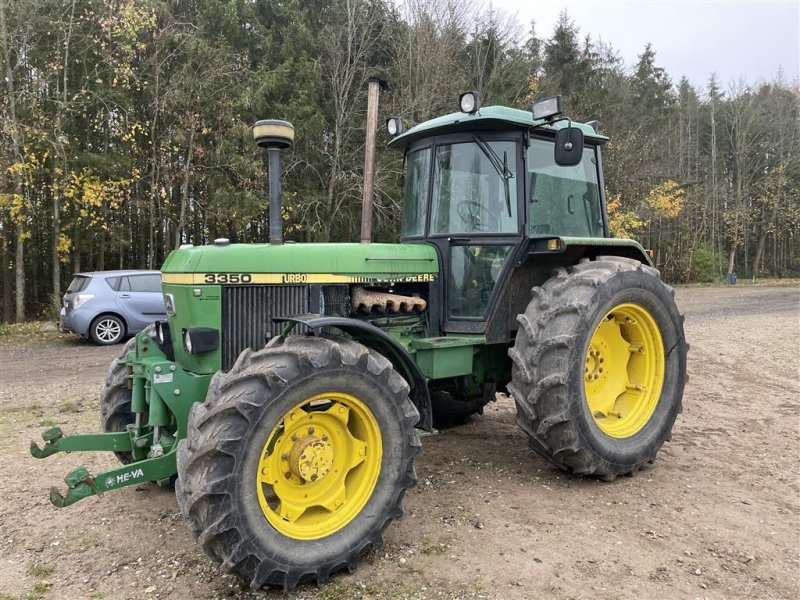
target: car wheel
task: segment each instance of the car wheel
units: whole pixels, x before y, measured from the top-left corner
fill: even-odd
[[[112,345],[121,342],[125,334],[125,326],[121,319],[113,315],[102,315],[94,320],[91,325],[89,331],[89,335],[93,343],[97,345]]]

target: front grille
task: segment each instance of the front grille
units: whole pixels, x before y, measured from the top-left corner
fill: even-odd
[[[247,286],[223,286],[222,291],[222,368],[225,372],[230,369],[241,352],[246,348],[261,349],[268,339],[280,333],[284,324],[272,322],[273,317],[306,314],[309,310],[309,300],[308,285],[249,285]],[[299,333],[297,326],[293,332]]]

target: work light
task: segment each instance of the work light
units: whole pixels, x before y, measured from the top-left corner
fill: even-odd
[[[480,107],[479,100],[479,94],[475,91],[470,91],[461,94],[459,100],[460,108],[461,112],[472,114],[478,111]]]
[[[532,106],[533,120],[549,120],[563,112],[562,96],[558,95],[534,102]]]
[[[402,119],[398,117],[391,117],[386,120],[386,127],[388,132],[390,136],[395,136],[400,134],[404,132],[404,125]]]

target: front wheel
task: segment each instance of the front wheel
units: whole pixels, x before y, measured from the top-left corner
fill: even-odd
[[[531,447],[553,463],[572,473],[597,475],[605,479],[637,472],[645,463],[653,462],[660,447],[668,439],[680,408],[686,379],[686,346],[682,317],[674,302],[672,289],[660,281],[658,271],[635,260],[618,257],[600,257],[560,271],[543,285],[532,290],[533,297],[525,312],[518,316],[520,327],[511,354],[512,362],[512,383],[509,388],[517,404],[517,422],[528,435]]]
[[[194,406],[189,418],[187,436],[178,449],[178,502],[194,536],[208,554],[257,589],[267,584],[290,590],[302,581],[326,582],[332,572],[345,568],[352,571],[363,553],[382,544],[382,532],[389,522],[402,515],[401,502],[406,489],[414,484],[413,458],[420,446],[414,427],[419,416],[408,396],[408,385],[384,357],[353,341],[320,337],[294,336],[274,339],[266,349],[256,352],[244,351],[230,372],[216,374],[205,402]]]

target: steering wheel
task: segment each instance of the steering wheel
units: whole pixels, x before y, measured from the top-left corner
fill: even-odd
[[[488,209],[478,202],[474,200],[462,200],[456,206],[456,211],[459,217],[465,225],[469,228],[469,232],[484,232],[490,230],[489,222],[492,217],[492,213]]]

